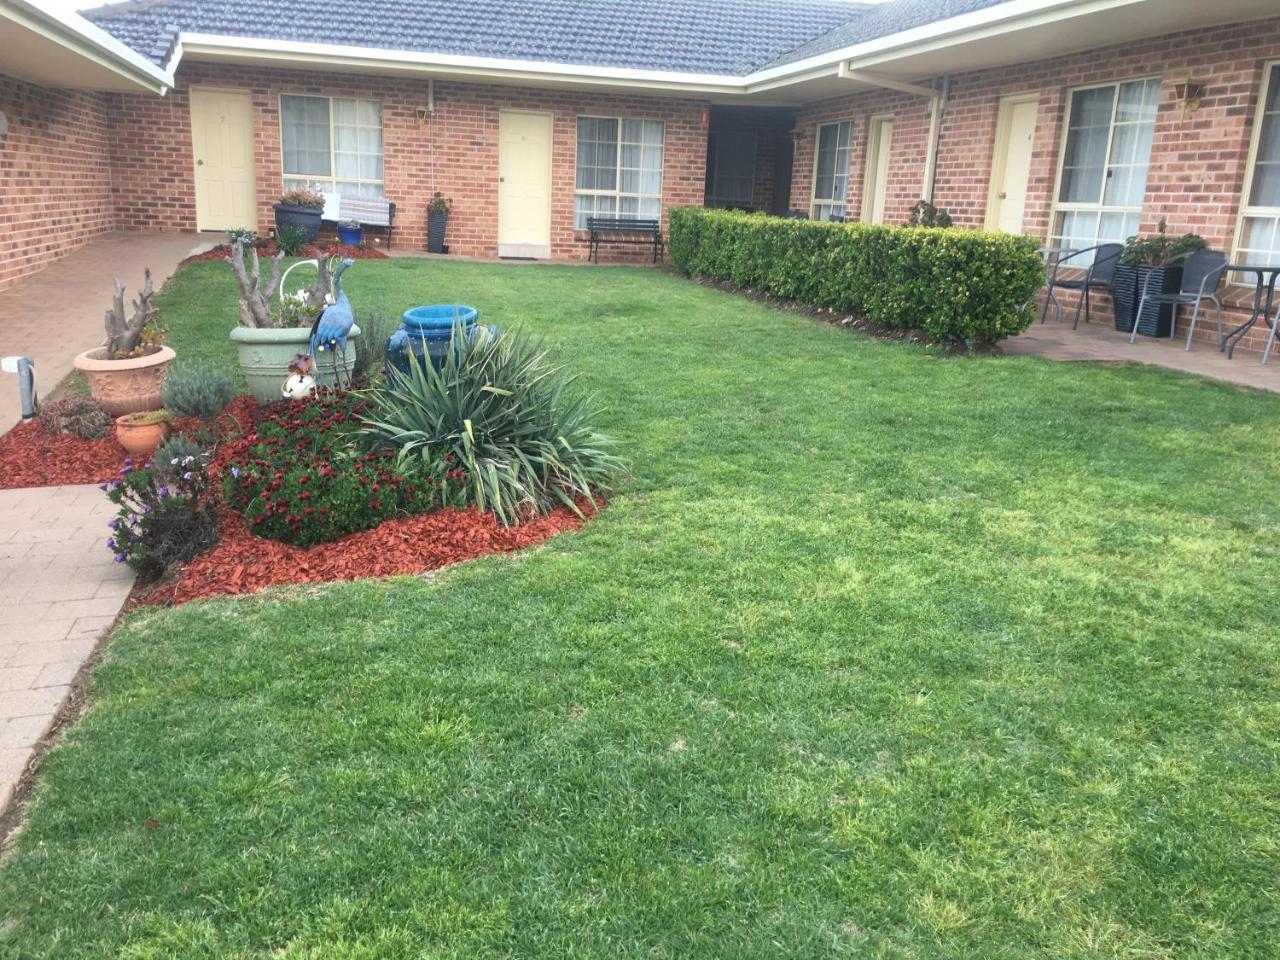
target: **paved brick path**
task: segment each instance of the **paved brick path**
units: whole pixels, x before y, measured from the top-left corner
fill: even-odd
[[[0,490],[0,811],[6,805],[31,756],[69,692],[77,672],[117,616],[131,588],[134,575],[125,565],[115,563],[104,544],[109,534],[106,524],[116,510],[96,485]]]

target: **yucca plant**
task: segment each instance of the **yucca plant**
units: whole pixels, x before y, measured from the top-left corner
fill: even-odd
[[[579,499],[595,504],[597,495],[609,490],[626,468],[613,451],[617,442],[593,429],[596,413],[589,400],[572,389],[576,378],[549,361],[547,349],[522,334],[494,333],[484,328],[468,333],[459,325],[453,331],[450,347],[439,369],[410,355],[410,370],[368,394],[373,407],[364,420],[365,433],[376,443],[397,447],[401,467],[453,487],[460,496],[449,498],[493,512],[505,526],[544,513],[559,503],[580,514]]]

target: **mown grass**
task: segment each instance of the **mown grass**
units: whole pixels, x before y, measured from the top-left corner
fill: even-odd
[[[297,589],[137,614],[119,631],[93,681],[87,715],[42,765],[28,823],[0,873],[0,957],[667,957],[1260,958],[1280,953],[1280,506],[1280,399],[1150,368],[1064,365],[1032,359],[939,359],[923,349],[879,343],[650,271],[388,261],[357,264],[346,277],[356,307],[458,301],[480,306],[486,320],[541,331],[609,407],[602,428],[626,440],[635,476],[590,527],[521,556],[489,558],[433,577]],[[180,354],[231,365],[232,284],[217,264],[177,276],[161,303]]]

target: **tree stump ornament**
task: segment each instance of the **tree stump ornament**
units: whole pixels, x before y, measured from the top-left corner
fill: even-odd
[[[121,359],[133,356],[138,347],[144,329],[157,313],[156,309],[152,303],[154,293],[151,272],[148,267],[144,273],[145,279],[144,286],[137,299],[132,302],[133,316],[127,316],[125,306],[125,286],[117,277],[114,281],[114,298],[112,308],[107,311],[105,317],[108,356],[115,359]]]
[[[274,326],[271,309],[271,299],[278,290],[281,278],[281,268],[284,252],[279,252],[273,257],[270,279],[264,289],[257,250],[250,247],[251,268],[246,271],[243,242],[238,240],[233,245],[231,254],[224,259],[232,268],[240,288],[241,294],[239,302],[240,321],[243,326],[254,328],[270,328]]]

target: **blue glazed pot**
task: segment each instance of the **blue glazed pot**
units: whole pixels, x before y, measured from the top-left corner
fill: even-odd
[[[404,312],[399,330],[389,340],[387,356],[387,369],[389,378],[394,370],[407,374],[410,369],[410,353],[422,362],[428,359],[437,370],[441,367],[448,350],[455,324],[460,325],[468,336],[477,329],[478,311],[470,306],[451,304],[414,307]]]
[[[351,246],[360,246],[363,241],[363,230],[361,226],[351,227],[345,227],[340,225],[337,229],[337,233],[340,243]]]

